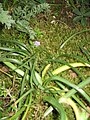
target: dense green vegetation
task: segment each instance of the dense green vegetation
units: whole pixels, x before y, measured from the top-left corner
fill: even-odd
[[[49,1],[50,0],[3,0],[0,4],[0,58],[0,120],[62,120],[90,120],[90,26],[89,28],[90,23],[89,19],[90,15],[90,4],[89,0],[61,0],[63,1],[57,0],[58,1],[53,0]]]

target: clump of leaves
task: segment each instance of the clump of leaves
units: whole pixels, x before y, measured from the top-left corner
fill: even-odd
[[[48,62],[54,62],[59,63],[64,65],[59,67],[53,71],[50,72],[49,69],[51,65],[52,64],[48,64],[41,73],[40,75],[35,68],[36,68],[37,60],[39,54],[39,50],[37,54],[37,51],[33,53],[32,52],[30,48],[24,44],[16,40],[10,40],[0,39],[0,43],[2,43],[0,50],[2,51],[1,55],[0,62],[2,62],[9,67],[9,68],[17,73],[17,79],[22,79],[20,93],[15,100],[14,103],[10,104],[10,108],[8,111],[8,112],[12,111],[13,112],[14,110],[14,114],[10,116],[5,115],[3,119],[2,117],[1,120],[3,120],[6,116],[6,119],[11,120],[20,119],[25,120],[27,117],[28,112],[31,108],[32,109],[31,105],[35,99],[38,89],[44,93],[46,94],[44,96],[44,94],[40,95],[42,96],[44,101],[51,105],[45,112],[43,117],[47,117],[47,116],[53,109],[57,109],[56,110],[60,115],[61,120],[66,120],[69,118],[68,117],[64,108],[63,104],[67,104],[67,106],[71,106],[73,109],[74,115],[75,113],[76,120],[87,120],[88,116],[87,114],[90,114],[90,112],[87,107],[88,107],[88,104],[87,103],[90,103],[90,97],[83,89],[85,86],[86,88],[89,83],[90,85],[90,77],[86,78],[83,75],[77,68],[78,67],[86,67],[90,68],[89,53],[90,52],[86,49],[82,47],[81,48],[82,52],[84,53],[86,57],[85,59],[78,55],[73,55],[67,54],[59,55],[59,57],[73,58],[74,60],[79,61],[74,63],[69,63],[63,60],[61,60],[58,58],[56,58],[48,59]],[[71,69],[78,75],[78,77],[81,81],[81,82],[77,84],[77,85],[62,77],[60,77],[60,73],[65,71]],[[83,100],[83,98],[87,101],[86,105],[81,99],[81,96],[79,99],[79,93],[82,97]],[[13,46],[13,48],[12,49],[11,46],[9,48],[7,44],[4,43],[12,44]],[[20,77],[18,78],[18,74]],[[53,84],[54,82],[54,86]]]
[[[26,3],[22,3],[20,7],[20,5],[16,8],[14,9],[13,13],[13,17],[16,21],[16,26],[17,30],[18,30],[27,34],[28,34],[30,39],[34,39],[36,36],[36,35],[35,31],[31,28],[29,24],[31,24],[29,22],[32,16],[33,17],[34,17],[40,13],[49,12],[50,10],[50,6],[46,3],[44,3],[36,5],[33,3],[33,5],[30,1],[29,4],[23,5]]]
[[[4,11],[1,3],[0,4],[0,21],[3,25],[4,23],[6,28],[7,27],[9,30],[11,28],[12,24],[15,24],[15,20],[12,19],[12,16],[10,16],[8,11]]]
[[[34,31],[30,26],[28,21],[24,20],[18,20],[16,26],[17,30],[22,32],[28,34],[30,39],[34,39],[36,36],[36,32],[34,32]]]
[[[67,3],[70,7],[71,8],[73,9],[73,13],[75,13],[75,18],[72,20],[75,22],[80,22],[82,26],[86,26],[87,24],[87,18],[90,17],[90,7],[89,9],[90,5],[89,0],[68,0]]]
[[[14,9],[14,11],[13,15],[14,19],[18,20],[16,19],[18,19],[22,20],[20,19],[24,19],[28,21],[29,21],[31,17],[35,17],[37,15],[42,12],[49,12],[50,11],[50,7],[49,4],[45,3],[41,3],[43,4],[28,6],[30,5],[24,5],[26,6],[22,8],[22,6],[18,6],[18,7]]]
[[[81,7],[80,10],[77,8],[72,11],[76,14],[76,16],[73,20],[75,21],[73,22],[81,22],[82,25],[85,26],[87,25],[87,17],[90,17],[90,9],[87,10],[85,7]]]

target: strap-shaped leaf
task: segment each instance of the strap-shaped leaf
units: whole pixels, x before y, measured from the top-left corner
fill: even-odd
[[[16,59],[10,58],[0,58],[0,62],[11,62],[21,65],[22,63],[22,62]]]
[[[25,109],[27,107],[25,106],[23,107],[19,110],[18,110],[16,114],[15,114],[10,118],[7,120],[14,120],[18,118],[18,116],[20,116]]]
[[[28,55],[28,52],[26,50],[16,49],[4,47],[0,47],[0,50],[5,51],[12,53],[16,53],[20,55],[24,55],[24,56]],[[4,52],[4,54],[5,54],[5,53]]]
[[[28,50],[28,48],[25,44],[22,43],[17,40],[12,40],[0,39],[0,43],[9,43],[14,44],[18,46],[19,46],[25,50],[27,50],[29,52],[31,52],[29,48]]]
[[[57,110],[61,117],[61,120],[66,120],[66,115],[63,107],[58,101],[58,100],[51,96],[45,96],[43,99],[49,103]]]
[[[90,98],[81,88],[74,84],[63,78],[58,76],[53,76],[51,77],[46,80],[45,79],[45,84],[50,83],[48,82],[55,81],[53,82],[57,81],[61,82],[69,86],[78,91],[81,95],[85,97],[85,98],[90,104]]]
[[[74,89],[69,90],[63,97],[65,98],[68,98],[74,95],[77,91]],[[84,81],[83,81],[79,84],[77,85],[81,88],[82,88],[86,85],[90,83],[90,77],[89,77]],[[51,105],[47,110],[48,112],[49,113],[45,115],[47,116],[51,111],[52,113],[53,108]],[[60,97],[59,102],[61,102],[62,97],[61,99]],[[82,106],[83,106],[80,102],[78,103]],[[73,98],[78,102],[75,97]],[[86,109],[85,105],[84,108],[85,109]],[[87,111],[90,113],[88,110]]]

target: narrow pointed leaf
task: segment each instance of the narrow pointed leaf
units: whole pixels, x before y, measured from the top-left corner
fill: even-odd
[[[87,101],[90,102],[90,98],[81,88],[74,84],[63,78],[58,76],[53,76],[49,78],[50,79],[45,80],[45,84],[46,83],[53,81],[56,82],[54,81],[59,81],[73,88],[79,92],[82,96],[84,96]]]
[[[10,58],[0,58],[0,62],[10,62],[15,63],[20,65],[21,63],[22,65],[22,62],[16,59]]]
[[[81,88],[82,88],[87,85],[90,84],[90,77],[89,77],[84,81],[83,81],[77,85]],[[77,91],[74,89],[69,90],[63,97],[66,98],[72,97]],[[50,112],[52,112],[53,108],[51,105],[47,110],[49,115]],[[59,100],[60,103],[61,99],[61,97]],[[87,109],[88,113],[90,113],[88,110]],[[47,117],[47,114],[46,115]]]
[[[44,99],[46,101],[49,103],[57,110],[61,117],[61,120],[66,120],[66,116],[63,106],[58,102],[59,101],[54,98],[55,97],[49,96],[45,96]]]
[[[10,118],[7,120],[14,120],[20,116],[23,111],[24,111],[26,107],[25,106],[23,107],[18,111],[17,112],[16,114],[15,114]]]
[[[42,80],[40,75],[35,71],[35,76],[38,82],[38,83],[42,85]]]

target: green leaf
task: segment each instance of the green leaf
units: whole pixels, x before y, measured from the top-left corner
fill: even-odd
[[[45,85],[50,82],[52,81],[56,82],[54,81],[58,81],[61,82],[71,87],[76,90],[83,96],[84,96],[85,99],[89,102],[90,102],[90,97],[85,93],[87,92],[84,92],[81,88],[74,84],[63,78],[58,76],[53,76],[51,77],[46,80],[45,81]]]
[[[24,72],[20,69],[19,70],[16,66],[9,62],[2,62],[17,73],[22,76],[24,76]],[[29,79],[29,75],[27,75],[27,81]]]
[[[0,50],[7,51],[9,52],[9,53],[6,54],[7,55],[10,55],[8,54],[11,53],[9,54],[13,53],[11,54],[17,53],[19,55],[27,56],[28,52],[27,51],[23,49],[24,50],[18,49],[16,49],[4,47],[0,47]],[[4,57],[5,55],[5,54],[6,53],[2,54]]]
[[[16,26],[17,30],[18,30],[25,33],[29,35],[30,39],[34,39],[36,35],[36,34],[33,30],[29,25],[29,22],[25,20],[18,20]]]
[[[58,100],[51,96],[45,96],[43,99],[49,103],[57,110],[61,117],[61,120],[66,120],[66,115],[63,107],[58,101]]]
[[[18,64],[20,64],[21,66],[22,62],[17,59],[9,58],[0,58],[0,62],[12,62]]]
[[[49,61],[57,62],[62,64],[66,64],[65,65],[56,69],[52,72],[53,75],[58,74],[61,72],[62,72],[70,68],[74,71],[76,71],[74,72],[78,74],[76,75],[78,75],[80,79],[84,80],[84,78],[82,74],[78,71],[79,70],[74,67],[78,67],[88,65],[89,68],[90,66],[90,65],[85,63],[84,64],[80,63],[72,63],[70,64],[66,62],[61,60],[56,60],[58,59],[54,60],[51,59],[51,61],[49,58]]]
[[[19,40],[10,40],[4,39],[0,39],[0,43],[6,43],[13,44],[18,46],[22,49],[28,51],[30,54],[31,52],[29,48],[28,50],[28,47],[24,44],[23,43],[18,41]]]
[[[47,64],[49,65],[45,66],[44,70],[42,72],[42,80],[44,78],[47,72],[50,67],[51,64]]]
[[[3,25],[4,23],[8,29],[10,29],[12,24],[15,24],[15,22],[9,14],[9,12],[8,11],[4,11],[1,4],[0,5],[0,11],[1,9],[0,14],[0,21]]]
[[[15,114],[10,118],[7,120],[16,120],[16,118],[20,116],[25,109],[27,107],[25,106],[23,107],[19,110],[18,110],[16,114]]]
[[[86,18],[83,17],[81,20],[81,22],[82,26],[86,26],[87,24]]]
[[[74,17],[73,21],[75,22],[79,22],[82,18],[82,16],[77,16],[75,17]]]
[[[81,107],[89,113],[90,113],[90,112],[84,104],[79,98],[74,95],[72,95],[72,97]]]
[[[19,98],[19,99],[15,101],[14,105],[18,104],[21,100],[22,100],[33,91],[35,90],[33,89],[31,89],[29,90],[20,97]]]
[[[74,95],[77,91],[74,89],[69,90],[64,96],[63,94],[63,98],[68,98]],[[84,81],[82,81],[82,82],[78,84],[78,87],[82,88],[90,83],[90,77],[89,77]],[[80,101],[79,103],[78,101],[74,96],[74,98],[86,111],[87,108],[84,106],[83,105]],[[48,114],[45,115],[47,116],[50,112],[52,112],[53,108],[50,106],[47,111],[48,111]],[[61,101],[62,96],[59,100],[60,103]],[[88,110],[87,110],[88,112],[89,114],[90,112]]]
[[[42,80],[40,75],[35,71],[35,76],[39,84],[42,85]]]
[[[71,68],[72,68],[72,69],[76,67],[80,67],[85,66],[90,67],[90,65],[85,63],[83,64],[84,63],[80,63],[76,62],[78,63],[71,63],[64,65],[60,67],[59,67],[53,71],[52,72],[53,75],[57,75],[58,74]],[[58,62],[59,62],[59,61],[58,60]]]
[[[80,9],[81,15],[82,13],[83,17],[86,11],[85,7],[81,7]]]
[[[76,15],[80,15],[81,16],[82,15],[80,11],[78,11],[80,10],[76,8],[76,9],[73,10],[73,11]]]
[[[90,17],[90,11],[89,11],[85,13],[84,16],[86,17]]]

